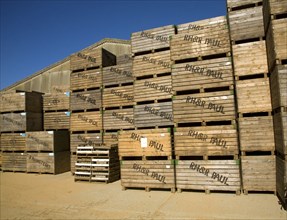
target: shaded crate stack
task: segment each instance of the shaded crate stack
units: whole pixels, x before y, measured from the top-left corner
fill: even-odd
[[[172,158],[172,147],[171,145],[172,141],[171,130],[168,128],[164,128],[160,129],[146,129],[126,131],[119,131],[119,154],[121,161],[121,184],[124,190],[128,188],[144,188],[147,192],[151,189],[166,189],[175,192],[174,164],[174,160]]]
[[[133,75],[135,79],[134,84],[134,115],[135,127],[139,128],[154,127],[168,127],[173,125],[172,102],[172,98],[173,92],[172,87],[170,53],[170,37],[175,34],[175,27],[171,25],[133,33],[132,32],[131,40],[133,59]]]
[[[113,182],[120,179],[120,165],[118,155],[118,147],[116,146],[107,147],[101,146],[78,146],[77,149],[75,168],[75,176],[74,174],[75,181],[101,182],[102,181],[108,183]]]

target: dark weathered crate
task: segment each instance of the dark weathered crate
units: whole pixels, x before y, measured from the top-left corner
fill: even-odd
[[[103,93],[103,106],[104,108],[111,107],[126,106],[135,104],[134,103],[134,92],[133,85],[129,85],[127,86],[122,86],[111,88],[104,88]]]
[[[79,145],[84,146],[88,145],[89,146],[100,146],[98,145],[102,144],[102,133],[89,133],[85,134],[71,134],[70,143],[70,149],[72,153],[75,153]]]
[[[104,111],[103,118],[103,128],[106,130],[112,130],[117,129],[115,130],[125,129],[134,128],[134,112],[133,108],[123,108],[125,109],[106,110]]]
[[[283,207],[286,209],[287,209],[287,161],[286,159],[284,160],[281,158],[277,156],[276,159],[276,187],[277,195],[279,198]]]
[[[26,134],[24,133],[4,133],[2,134],[1,135],[1,145],[0,143],[1,148],[0,150],[5,151],[25,151],[26,146],[25,141],[26,143]]]
[[[102,107],[102,90],[100,89],[96,89],[98,90],[92,90],[79,92],[75,92],[71,93],[70,104],[70,109],[71,111],[82,110],[94,109],[98,109]]]
[[[70,112],[45,112],[44,115],[44,129],[47,130],[64,129],[69,129],[70,127]]]
[[[275,141],[276,151],[280,152],[283,155],[287,155],[287,112],[280,112],[275,114],[274,114],[273,118],[274,122],[274,129]]]
[[[26,172],[27,168],[27,154],[25,153],[14,153],[2,152],[2,170],[5,171],[13,171]]]
[[[239,166],[240,162],[239,160],[176,160],[176,186],[179,191],[187,189],[194,190],[205,190],[208,194],[210,190],[223,191],[235,191],[238,195],[240,192],[241,183],[240,180],[240,170]]]
[[[70,78],[70,88],[72,91],[77,90],[93,88],[100,88],[102,84],[102,76],[101,69],[95,69],[91,70],[84,71],[80,72],[77,72],[71,73]]]
[[[43,95],[43,110],[46,111],[66,110],[68,110],[70,105],[70,93],[68,92],[64,92],[66,93],[52,93]]]
[[[143,188],[147,191],[154,188],[161,189],[170,189],[173,193],[175,190],[174,163],[174,160],[148,160],[144,161],[138,160],[130,160],[126,161],[121,161],[121,184],[123,189],[131,187],[136,188]]]
[[[0,131],[3,132],[24,131],[39,131],[43,130],[42,117],[42,113],[27,112],[24,112],[20,113],[11,113],[1,114],[0,117]]]
[[[253,5],[257,3],[262,2],[262,0],[227,0],[227,7],[230,8],[237,8],[243,6]]]
[[[166,128],[164,129],[146,129],[142,130],[120,131],[119,134],[119,157],[134,156],[172,156],[171,137],[170,130]]]
[[[132,66],[132,62],[131,60],[127,63],[126,63],[114,66],[103,68],[103,85],[105,86],[121,84],[132,82],[133,82]]]
[[[270,80],[271,88],[271,93],[272,107],[273,109],[277,109],[279,107],[287,107],[287,65],[276,65],[271,74]]]
[[[71,115],[71,119],[70,130],[73,131],[82,131],[101,130],[102,128],[102,112],[100,111],[97,111],[93,112],[88,112],[72,113]]]

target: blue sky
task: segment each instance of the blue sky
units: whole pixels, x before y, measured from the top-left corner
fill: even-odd
[[[19,0],[1,0],[1,61],[0,90],[54,63],[63,59],[71,54],[84,48],[104,38],[110,38],[129,39],[132,32],[173,24],[179,24],[224,15],[226,15],[226,0],[206,0],[166,1],[162,0],[146,1],[141,1],[133,0],[128,1],[72,0],[35,0],[31,1]]]

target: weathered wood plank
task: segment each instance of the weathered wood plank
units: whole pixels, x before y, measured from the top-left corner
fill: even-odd
[[[100,88],[102,84],[102,76],[101,69],[93,69],[95,70],[90,70],[79,72],[77,72],[71,73],[70,78],[70,87],[72,91],[77,90],[93,88]]]
[[[3,133],[0,138],[1,140],[0,146],[2,151],[25,151],[26,146],[25,141],[26,143],[26,134],[24,133]]]
[[[25,172],[27,169],[27,154],[25,153],[8,153],[2,152],[2,170],[5,171],[18,171]]]
[[[43,110],[46,111],[66,110],[68,110],[70,106],[70,93],[68,92],[64,92],[66,93],[52,93],[43,95]]]
[[[282,154],[283,155],[287,155],[287,113],[285,112],[278,112],[280,113],[276,113],[273,117],[274,121],[274,128],[275,142],[276,150]]]
[[[82,131],[97,130],[101,130],[102,128],[102,113],[99,111],[95,111],[97,112],[90,112],[72,113],[71,116],[71,121],[70,130],[73,131]]]
[[[125,129],[134,128],[134,115],[133,108],[123,108],[125,109],[106,110],[104,112],[103,117],[104,123],[103,121],[103,126],[105,130],[110,130],[117,129],[115,130]]]
[[[101,144],[102,144],[102,134],[100,133],[88,133],[86,134],[71,134],[70,143],[70,149],[72,153],[75,153],[77,151],[77,147],[80,145],[87,146],[97,146]]]
[[[131,59],[129,62],[122,64],[114,66],[103,68],[103,85],[105,86],[121,84],[132,82],[133,82],[132,63]]]
[[[111,107],[115,107],[124,106],[133,105],[134,97],[134,92],[133,85],[130,85],[126,86],[122,86],[111,88],[104,88],[103,93],[103,106],[104,108]]]
[[[75,92],[71,93],[70,104],[70,110],[72,111],[83,110],[94,109],[98,109],[102,107],[102,90],[100,89],[96,89],[98,90],[92,90],[81,92]]]
[[[69,129],[70,127],[70,112],[45,112],[44,115],[44,129],[46,130],[63,129]]]
[[[286,159],[284,160],[281,158],[277,156],[276,159],[276,188],[277,194],[281,202],[283,207],[285,207],[286,210],[287,208],[287,163]]]

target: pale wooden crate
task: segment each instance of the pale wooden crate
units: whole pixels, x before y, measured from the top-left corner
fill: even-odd
[[[117,145],[118,145],[118,132],[116,131],[105,131],[103,134],[103,141],[104,145],[108,146]]]
[[[103,119],[103,129],[106,130],[111,130],[115,129],[118,130],[123,129],[127,129],[134,128],[134,119],[133,108],[123,108],[125,109],[106,110],[104,110]]]
[[[175,33],[175,27],[172,25],[168,25],[166,26],[160,27],[142,31],[132,33],[131,36],[131,49],[133,54],[145,51],[147,51],[159,49],[166,48],[170,47],[170,36],[173,36]],[[151,37],[146,37],[145,33],[146,33]]]
[[[287,1],[285,0],[263,0],[263,9],[264,19],[265,31],[267,31],[270,21],[277,18],[277,15],[279,15],[287,13]]]
[[[227,7],[230,8],[236,8],[241,6],[245,6],[257,4],[262,2],[262,0],[227,0]]]
[[[282,205],[286,210],[287,208],[287,198],[286,194],[287,190],[287,161],[286,159],[284,160],[278,156],[276,158],[276,187],[277,195]]]
[[[103,68],[103,85],[105,86],[116,85],[133,82],[132,63],[132,61],[127,62],[129,63],[119,64],[114,66],[108,67]]]
[[[97,130],[97,131],[102,129],[102,114],[100,111],[97,111],[93,112],[87,112],[73,113],[71,114],[70,127],[70,131],[90,131]]]
[[[76,134],[71,134],[70,139],[70,150],[72,153],[76,153],[77,149],[77,147],[81,145],[82,146],[98,146],[102,144],[103,142],[102,137],[102,133],[78,133],[80,134],[74,133]]]
[[[170,129],[166,128],[162,129],[145,129],[139,130],[123,131],[119,131],[119,139],[118,143],[119,149],[119,157],[139,156],[143,157],[148,156],[172,156],[172,149],[171,142],[172,144]]]
[[[1,114],[0,117],[0,131],[3,132],[24,131],[39,131],[43,130],[42,117],[42,113],[26,112],[23,112],[19,113],[11,113]]]
[[[18,153],[2,152],[2,169],[3,171],[26,172],[27,168],[27,154],[25,153]]]
[[[43,95],[43,110],[46,111],[66,110],[68,110],[70,105],[70,93],[68,92],[64,92],[66,93],[51,93]]]
[[[171,66],[172,64],[170,60],[170,50],[166,50],[166,51],[157,52],[143,55],[135,56],[133,60],[133,76],[136,77],[159,74],[164,73],[170,73],[171,71]]]
[[[231,40],[233,41],[246,40],[248,39],[264,37],[265,36],[263,20],[263,10],[261,5],[257,7],[248,8],[244,9],[235,11],[230,11],[229,14],[229,20],[230,32]]]
[[[112,107],[116,107],[133,105],[134,103],[134,89],[133,85],[129,85],[127,86],[122,86],[110,88],[104,88],[103,91],[103,107],[105,108]]]
[[[71,160],[70,159],[70,152],[68,151],[61,151],[63,152],[47,153],[27,153],[27,172],[30,173],[41,173],[58,174],[70,171]]]
[[[239,166],[240,162],[239,160],[176,160],[176,186],[178,191],[185,190],[204,190],[208,193],[213,190],[218,191],[233,191],[239,194],[241,187],[240,174],[240,170]],[[200,165],[199,169],[196,168]]]
[[[184,127],[174,128],[174,151],[176,156],[192,156],[196,155],[203,156],[214,156],[235,155],[239,155],[238,135],[235,123],[234,125],[205,126],[191,127]]]
[[[30,132],[26,132],[26,147],[25,152],[32,151],[56,152],[63,151],[67,151],[71,148],[70,147],[69,133],[67,129],[66,131],[48,131]]]
[[[266,50],[266,44],[265,39],[261,41],[246,43],[242,44],[232,45],[233,50],[234,72],[235,76],[243,76],[256,74],[261,73],[267,73],[268,71],[267,55]]]
[[[83,110],[96,109],[100,109],[102,106],[102,90],[100,89],[96,89],[98,90],[92,90],[77,92],[73,92],[71,93],[70,102],[70,110],[72,111]]]
[[[173,36],[171,42],[171,60],[175,61],[184,59],[201,57],[205,56],[221,54],[229,54],[230,50],[229,30],[228,29],[227,20],[225,16],[222,16],[214,18],[178,25],[178,34]],[[200,41],[192,42],[194,41],[185,40],[185,36],[191,36],[201,38],[201,43]],[[207,39],[212,39],[216,41],[220,42],[218,46],[215,41],[214,45],[207,44]],[[193,25],[199,28],[190,28],[194,26]]]
[[[1,101],[0,106],[0,112],[33,112],[37,113],[42,112],[42,94],[37,92],[8,92],[6,93],[0,93],[0,97]]]
[[[263,151],[269,151],[274,152],[275,150],[274,136],[273,121],[273,117],[271,116],[259,116],[257,117],[241,117],[237,120],[239,120],[239,130],[241,149],[242,152]]]
[[[242,177],[243,189],[244,193],[247,194],[249,190],[250,191],[264,191],[275,192],[276,190],[276,176],[275,159],[275,155],[268,155],[266,156],[241,156]]]
[[[71,73],[70,78],[70,88],[72,91],[77,90],[87,89],[92,88],[100,88],[102,84],[102,70],[100,69],[96,69],[94,70],[90,70],[79,72],[77,72]]]
[[[169,76],[165,76],[146,79],[140,80],[135,80],[134,85],[134,101],[137,102],[152,100],[169,99],[171,99],[173,94],[172,85],[172,79],[170,75]]]
[[[143,161],[139,160],[129,160],[127,161],[121,161],[121,184],[124,190],[125,189],[130,187],[135,188],[143,188],[147,191],[154,188],[157,189],[170,189],[173,193],[175,190],[174,163],[174,160],[147,160]],[[141,170],[145,169],[145,172],[139,172],[141,166]]]
[[[25,151],[26,145],[25,146],[26,138],[25,139],[26,134],[24,133],[5,133],[1,134],[1,139],[0,137],[1,142],[0,144],[1,148],[0,150],[5,151]]]
[[[236,87],[238,106],[238,112],[241,113],[265,112],[269,111],[270,112],[272,110],[271,101],[269,78],[259,78],[257,79],[241,80],[236,82]]]
[[[75,172],[75,166],[77,155],[73,154],[71,154],[71,160],[70,169],[73,176]]]
[[[181,91],[193,89],[210,88],[218,87],[227,86],[233,85],[233,75],[232,62],[230,57],[226,57],[222,58],[219,58],[207,60],[192,62],[181,64],[177,64],[173,65],[172,70],[172,84],[173,90],[177,91]],[[192,71],[191,67],[198,68],[204,68],[202,73],[197,73],[196,70]],[[212,75],[210,74],[214,74],[214,78]]]
[[[235,104],[233,90],[228,90],[226,91],[210,92],[206,92],[194,94],[186,95],[178,95],[173,98],[173,108],[174,122],[177,123],[202,122],[214,121],[235,120]],[[204,100],[205,103],[204,106],[196,105],[187,101],[188,97],[192,98],[196,98],[196,100],[201,100],[201,104]],[[213,109],[208,109],[209,103],[211,103],[218,106],[218,112]],[[224,114],[219,111],[222,106]]]
[[[70,127],[70,112],[45,112],[44,115],[44,130],[50,130],[65,129],[69,129]]]
[[[169,102],[164,102],[140,105],[136,105],[134,108],[134,115],[135,127],[137,127],[142,128],[147,127],[168,126],[173,125],[173,116],[172,107],[172,103],[171,101]],[[158,113],[157,114],[153,114],[148,111],[145,110],[146,107],[154,109],[154,111],[158,111]]]
[[[287,112],[279,112],[275,114],[274,114],[273,118],[274,122],[274,129],[275,141],[276,151],[282,154],[283,155],[287,155]]]

